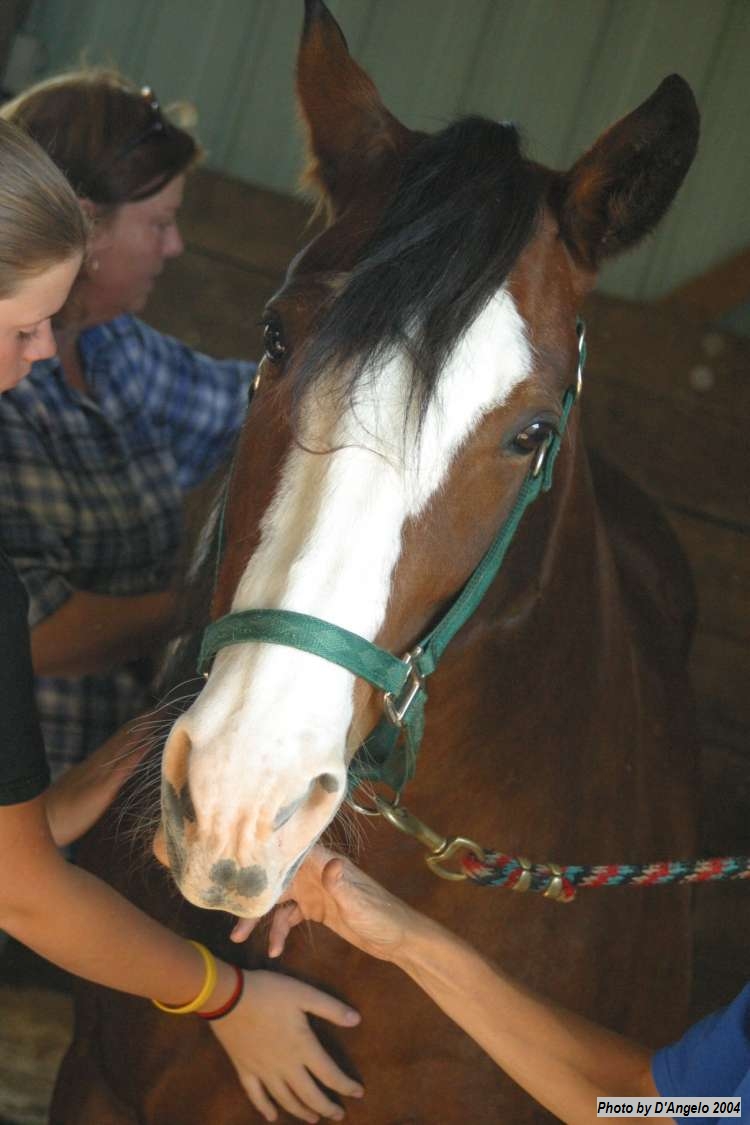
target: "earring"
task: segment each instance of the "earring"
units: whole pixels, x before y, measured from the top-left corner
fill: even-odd
[[[96,258],[91,258],[88,263],[88,268],[93,274],[99,270],[100,266],[99,260]]]

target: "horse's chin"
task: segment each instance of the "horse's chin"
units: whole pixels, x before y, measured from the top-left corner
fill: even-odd
[[[175,871],[170,859],[164,827],[160,825],[155,834],[151,848],[157,861],[169,871],[178,889],[184,898],[198,908],[220,911],[235,915],[239,919],[256,921],[271,911],[285,891],[301,862],[303,857],[292,863],[286,871],[280,874],[255,895],[247,896],[237,894],[228,889],[223,893],[214,883],[206,894],[204,879],[191,880],[189,873]]]
[[[201,909],[219,911],[233,915],[236,919],[257,922],[275,907],[283,891],[281,883],[274,891],[266,892],[256,897],[250,898],[229,894],[219,897],[213,893],[208,895],[191,887],[189,881],[175,881],[183,897],[193,905]]]

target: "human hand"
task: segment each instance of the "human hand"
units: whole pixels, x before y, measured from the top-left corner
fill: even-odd
[[[358,1097],[364,1093],[361,1085],[347,1076],[325,1051],[308,1022],[307,1013],[326,1019],[342,1027],[351,1027],[359,1022],[360,1016],[348,1006],[330,995],[291,977],[274,972],[258,970],[245,973],[245,986],[241,1001],[229,1015],[210,1023],[211,1029],[227,1052],[252,1103],[267,1121],[275,1121],[278,1115],[274,1102],[306,1122],[317,1122],[321,1116],[337,1120],[343,1120],[344,1110],[327,1096],[318,1083],[342,1095]]]
[[[45,809],[52,837],[57,847],[62,847],[81,837],[100,817],[111,803],[124,782],[129,778],[143,757],[151,742],[144,737],[138,720],[134,720],[117,732],[85,760],[70,768],[51,785],[44,795]]]
[[[269,954],[275,957],[282,953],[290,929],[303,920],[320,922],[363,951],[382,960],[397,960],[406,934],[412,930],[418,919],[412,910],[348,860],[338,856],[318,844],[309,854],[273,915],[269,939]],[[248,926],[240,920],[232,934],[233,940],[243,940],[247,935]]]

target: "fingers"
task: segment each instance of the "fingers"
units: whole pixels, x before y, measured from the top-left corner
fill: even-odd
[[[242,1079],[242,1084],[250,1100],[254,1106],[267,1122],[271,1122],[275,1121],[278,1115],[275,1107],[273,1103],[266,1093],[262,1083],[256,1076],[251,1076]]]
[[[326,890],[333,894],[338,884],[342,882],[345,872],[344,862],[342,858],[338,857],[332,857],[321,869],[321,880]]]
[[[386,899],[391,897],[382,885],[377,882],[349,859],[342,857],[332,857],[322,871],[321,879],[326,890],[339,901],[346,892],[360,894],[368,891],[374,899]]]
[[[303,1103],[287,1083],[279,1080],[268,1084],[271,1094],[279,1105],[293,1115],[307,1122],[314,1123],[319,1120],[318,1113]],[[338,1109],[332,1103],[328,1103],[334,1109]],[[329,1100],[324,1098],[325,1103]]]
[[[270,1093],[280,1106],[295,1116],[312,1123],[318,1122],[320,1116],[337,1121],[343,1120],[345,1115],[343,1108],[328,1097],[303,1067],[285,1081],[276,1081],[268,1083]]]
[[[335,1119],[341,1119],[337,1115],[343,1116],[341,1109],[323,1095],[320,1100],[314,1096],[321,1093],[309,1077],[306,1071],[302,1071],[314,1089],[311,1093],[313,1100],[307,1105],[297,1097],[293,1090],[282,1079],[266,1080],[270,1097],[263,1082],[255,1074],[243,1079],[243,1086],[251,1102],[267,1122],[274,1122],[279,1117],[275,1102],[293,1115],[307,1122],[314,1123],[318,1121],[320,1112]],[[318,1100],[323,1109],[318,1109]],[[303,1081],[294,1084],[305,1085]]]
[[[306,1060],[306,1065],[316,1080],[328,1088],[343,1096],[360,1098],[364,1096],[364,1088],[360,1083],[349,1076],[340,1068],[317,1040],[311,1047],[309,1055]]]
[[[307,1071],[303,1069],[289,1082],[291,1094],[299,1099],[300,1103],[311,1110],[316,1114],[338,1121],[343,1120],[344,1116],[343,1108],[331,1100],[317,1084]],[[352,1085],[351,1080],[348,1085]]]
[[[322,1116],[340,1122],[345,1116],[343,1108],[327,1097],[307,1071],[302,1067],[299,1072],[285,1081],[281,1078],[267,1081],[268,1090],[257,1076],[252,1075],[243,1081],[243,1086],[251,1102],[267,1122],[277,1121],[278,1115],[275,1103],[295,1116],[313,1124]],[[333,1063],[330,1069],[342,1076],[343,1080],[337,1079],[335,1084],[325,1077],[319,1075],[321,1081],[331,1088],[349,1096],[361,1097],[364,1093],[362,1086],[343,1075]],[[322,1050],[324,1061],[331,1062]],[[328,1073],[326,1066],[320,1068]]]
[[[306,1012],[323,1018],[339,1026],[348,1027],[357,1025],[361,1018],[358,1012],[343,1002],[334,997],[311,986],[305,986],[306,995],[303,997],[302,1004]]]
[[[304,861],[304,866],[319,876],[330,861],[335,858],[337,854],[318,842],[307,854]]]
[[[248,919],[238,918],[230,934],[230,939],[236,943],[241,943],[245,941],[256,926],[259,919]]]
[[[291,902],[277,907],[273,914],[270,927],[268,948],[270,957],[274,958],[280,956],[283,951],[288,935],[293,927],[304,920],[304,916],[296,903]]]

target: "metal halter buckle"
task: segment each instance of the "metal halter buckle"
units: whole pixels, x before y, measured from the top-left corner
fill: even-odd
[[[401,659],[408,669],[407,679],[403,687],[400,699],[396,700],[392,692],[385,692],[383,696],[383,708],[388,719],[394,726],[402,727],[404,718],[407,712],[422,688],[424,683],[424,678],[419,671],[414,662],[423,654],[420,645],[415,647]]]
[[[585,347],[585,328],[582,321],[578,331],[578,361],[576,379],[576,392],[575,390],[576,401],[580,398],[583,387],[583,367]]]
[[[544,466],[547,454],[552,442],[554,435],[550,432],[545,439],[543,443],[539,448],[536,453],[534,462],[532,466],[531,473],[532,478],[538,477]]]

